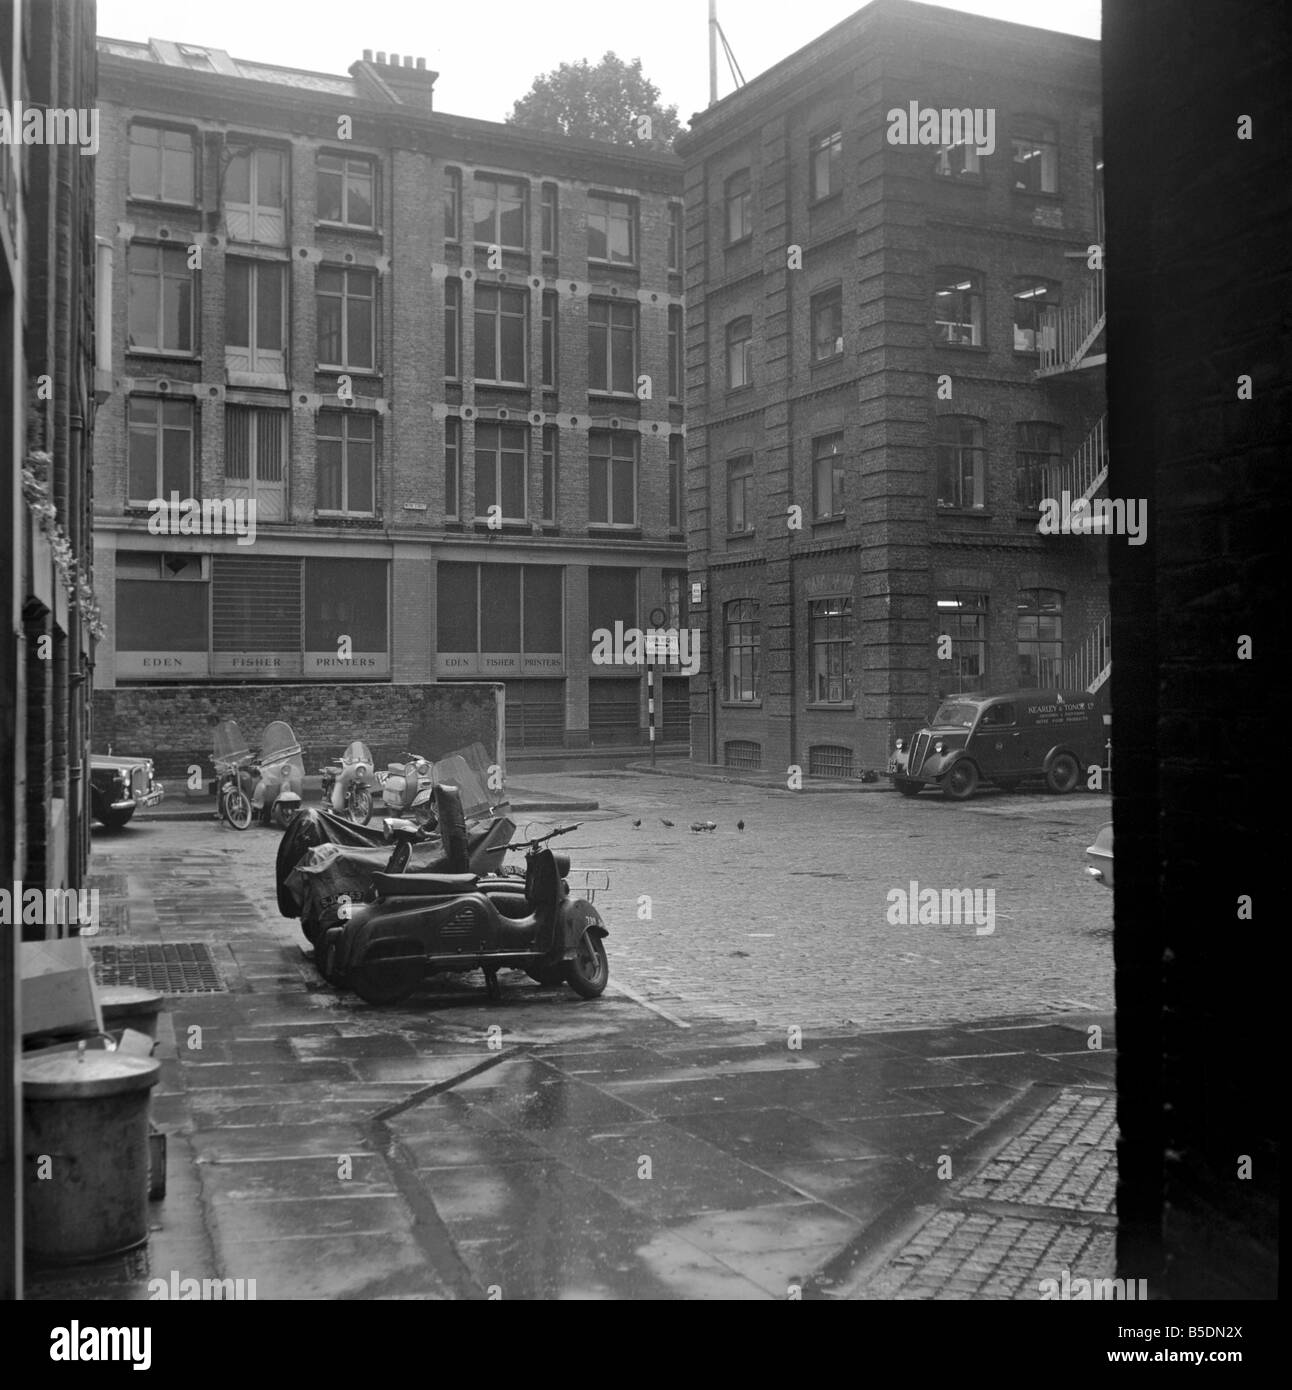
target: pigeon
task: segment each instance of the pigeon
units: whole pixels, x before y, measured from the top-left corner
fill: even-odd
[[[633,828],[640,828],[643,822],[639,819],[636,819],[632,821]]]
[[[709,821],[692,822],[690,829],[694,832],[712,831],[716,829],[716,823]]]
[[[737,823],[737,829],[742,832],[745,828],[745,824],[742,818]]]
[[[671,828],[675,825],[673,821],[661,818],[661,824],[667,827]]]

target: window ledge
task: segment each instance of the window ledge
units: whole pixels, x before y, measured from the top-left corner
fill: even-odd
[[[827,516],[813,518],[811,523],[814,529],[823,528],[840,527],[846,523],[847,519],[846,512]]]
[[[813,370],[837,364],[845,360],[847,354],[844,352],[835,353],[828,357],[813,360],[810,365]]]
[[[527,520],[503,518],[499,526],[490,526],[486,518],[474,518],[471,524],[476,533],[501,535],[510,534],[531,534],[534,529],[533,525]]]
[[[1058,203],[1063,201],[1063,194],[1056,192],[1034,191],[1015,188],[1011,188],[1011,193],[1018,199],[1041,199],[1051,202]]]
[[[746,248],[751,245],[753,238],[752,232],[736,240],[726,242],[724,246],[724,251],[729,252],[738,249]]]
[[[320,219],[316,219],[315,225],[316,229],[333,233],[364,236],[374,239],[381,239],[384,233],[382,228]]]
[[[732,710],[758,710],[762,708],[763,703],[760,699],[755,701],[737,701],[723,700],[719,702],[720,708]]]
[[[639,270],[639,262],[635,260],[631,261],[621,261],[590,257],[586,259],[590,266],[595,266],[626,270]]]
[[[749,530],[725,533],[727,541],[751,540],[756,537],[756,530],[752,529]]]
[[[167,349],[145,346],[128,346],[125,354],[130,357],[148,357],[178,362],[201,362],[201,352]]]
[[[825,207],[834,203],[842,198],[842,189],[839,189],[810,200],[808,206],[810,212]]]
[[[608,523],[590,522],[587,528],[588,535],[596,537],[641,540],[643,534],[640,526],[620,526]]]
[[[959,518],[971,518],[987,520],[994,520],[994,513],[982,508],[970,508],[954,507],[939,503],[937,510],[939,516]]]
[[[195,202],[185,203],[150,198],[143,195],[137,195],[129,194],[127,200],[128,204],[137,204],[149,208],[164,211],[198,213],[202,212],[202,207]]]
[[[933,347],[959,353],[967,352],[973,354],[989,355],[991,349],[985,344],[953,344],[935,338]]]
[[[809,701],[805,703],[805,710],[817,712],[855,712],[855,701],[841,702],[821,702]]]

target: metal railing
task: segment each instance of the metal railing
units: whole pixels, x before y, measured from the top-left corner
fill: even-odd
[[[1064,658],[1062,688],[1079,689],[1092,693],[1096,693],[1109,678],[1112,663],[1110,619],[1106,614],[1095,625],[1077,651]]]
[[[1104,275],[1102,270],[1094,271],[1075,304],[1040,310],[1040,343],[1037,376],[1044,376],[1075,369],[1081,366],[1099,334],[1104,328],[1106,312],[1105,302]]]

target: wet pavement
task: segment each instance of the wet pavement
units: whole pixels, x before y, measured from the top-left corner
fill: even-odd
[[[906,1025],[811,1019],[806,988],[785,1011],[772,977],[724,1016],[702,997],[669,996],[632,965],[635,924],[627,902],[607,911],[613,986],[593,1003],[505,972],[503,1001],[487,1002],[478,976],[443,977],[398,1008],[375,1009],[321,982],[295,925],[272,911],[272,834],[196,836],[182,822],[97,838],[94,869],[104,897],[103,931],[95,946],[204,944],[223,988],[168,994],[159,1035],[164,1079],[154,1095],[154,1120],[170,1134],[167,1198],[152,1205],[148,1249],[75,1271],[29,1271],[28,1297],[148,1298],[150,1278],[255,1280],[257,1298],[672,1298],[1037,1298],[1041,1278],[1111,1275],[1114,1043],[1104,995],[1089,978],[1064,1009],[1065,965],[1048,962],[1027,987],[1050,1007],[975,1018],[971,1003],[941,1017],[921,1013],[919,968],[908,962]],[[678,822],[692,807],[674,779],[650,778],[653,806]],[[1027,802],[983,803],[1038,841],[1046,829]],[[632,845],[632,807],[614,808],[620,784],[612,783],[610,830]],[[678,970],[704,923],[672,921]],[[694,835],[673,843],[713,862],[716,836]],[[781,925],[748,900],[744,925],[775,932]],[[862,825],[872,849],[886,832],[876,820]],[[769,792],[741,787],[732,796],[767,799]],[[985,817],[957,822],[982,837]],[[924,811],[891,797],[863,801]]]

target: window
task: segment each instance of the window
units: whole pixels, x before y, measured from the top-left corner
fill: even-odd
[[[686,570],[667,570],[662,570],[663,604],[667,614],[665,626],[680,630],[690,625],[687,580]]]
[[[524,384],[527,379],[528,317],[529,295],[526,290],[506,288],[478,283],[475,296],[475,375],[478,380]]]
[[[668,524],[670,532],[681,532],[683,528],[683,510],[685,455],[685,437],[680,434],[672,434],[669,438],[668,479]]]
[[[552,183],[543,183],[541,191],[541,249],[543,254],[556,256],[558,245],[558,187]]]
[[[726,229],[726,240],[728,245],[734,244],[752,235],[751,196],[751,172],[747,169],[738,172],[727,179],[725,187]]]
[[[809,635],[813,677],[811,702],[821,704],[847,704],[853,701],[852,653],[853,649],[853,613],[851,596],[809,600]]]
[[[130,198],[192,205],[195,201],[195,155],[193,137],[191,132],[135,123],[130,126],[129,147],[128,194]]]
[[[1052,480],[1056,480],[1061,458],[1061,432],[1058,426],[1044,422],[1020,422],[1016,427],[1016,499],[1018,507],[1035,511],[1045,496],[1057,497],[1057,489],[1051,490]]]
[[[373,416],[346,411],[319,411],[316,422],[318,481],[317,507],[320,512],[372,515],[375,511],[375,432]]]
[[[224,205],[228,235],[234,240],[280,244],[286,240],[285,189],[286,179],[286,159],[283,151],[271,149],[243,149],[234,154],[226,171],[224,185]]]
[[[319,367],[365,370],[374,370],[375,364],[376,275],[368,270],[320,268],[317,274],[317,362]]]
[[[753,454],[744,454],[727,460],[727,528],[729,534],[748,534],[754,531]]]
[[[1045,309],[1059,306],[1060,300],[1059,287],[1051,282],[1035,279],[1017,280],[1013,298],[1013,347],[1016,352],[1039,352],[1045,345]]]
[[[195,273],[189,269],[186,248],[152,245],[131,245],[128,252],[129,306],[129,348],[189,353],[194,351],[193,305]]]
[[[554,425],[545,425],[542,434],[542,497],[541,520],[554,522],[558,515],[559,432],[559,428]]]
[[[445,283],[444,336],[445,377],[458,378],[461,374],[461,331],[462,281],[456,277],[447,277]]]
[[[227,262],[225,331],[226,368],[231,371],[285,374],[286,288],[286,265],[263,261],[252,261],[230,258]]]
[[[978,724],[979,729],[1000,728],[1009,728],[1014,726],[1017,720],[1016,707],[1011,701],[1006,703],[990,705],[983,711]]]
[[[375,164],[368,158],[326,153],[319,153],[317,167],[317,216],[319,221],[336,223],[354,227],[371,228],[375,227]]]
[[[131,504],[144,505],[157,497],[168,498],[173,491],[185,499],[193,494],[193,448],[195,413],[193,402],[147,398],[131,398],[128,403],[128,499]]]
[[[1018,634],[1019,686],[1025,688],[1043,688],[1061,685],[1063,647],[1062,632],[1063,593],[1047,589],[1026,589],[1019,592],[1018,605]]]
[[[726,372],[728,390],[752,386],[752,350],[753,346],[752,317],[745,316],[732,321],[726,329]]]
[[[969,137],[938,147],[933,171],[937,177],[956,180],[975,181],[980,180],[982,175],[982,157],[976,144]]]
[[[966,509],[981,509],[984,505],[985,481],[985,455],[983,423],[979,420],[962,416],[944,415],[937,418],[936,445],[938,506]]]
[[[946,671],[951,679],[951,688],[965,691],[981,688],[985,682],[987,643],[987,595],[983,593],[961,593],[937,599],[937,638],[950,637],[951,654],[949,660],[939,669]]]
[[[844,349],[842,315],[842,287],[835,287],[812,296],[810,306],[812,338],[812,362],[821,362],[841,355]]]
[[[1020,132],[1012,137],[1013,184],[1014,190],[1034,194],[1056,194],[1058,190],[1058,142],[1057,127],[1051,122],[1043,120],[1025,120],[1021,125]]]
[[[1104,164],[1102,136],[1095,136],[1092,150],[1095,239],[1095,243],[1102,245],[1105,237]]]
[[[813,439],[813,491],[814,519],[826,520],[844,516],[844,436],[842,431]]]
[[[589,436],[589,521],[595,525],[632,526],[636,524],[638,435],[605,431],[592,431]]]
[[[256,499],[258,519],[268,521],[281,521],[287,518],[286,501],[287,411],[230,405],[225,410],[225,483],[228,495],[235,499]]]
[[[827,198],[841,191],[842,134],[840,129],[816,135],[810,142],[810,199],[814,202]]]
[[[680,400],[683,394],[682,371],[683,331],[683,311],[681,306],[673,305],[668,307],[668,395],[671,400]]]
[[[983,346],[983,302],[982,279],[977,272],[950,267],[940,267],[936,272],[934,306],[935,340],[940,343],[957,346]]]
[[[445,517],[455,521],[461,518],[461,419],[449,416],[445,421]]]
[[[556,390],[558,379],[557,374],[559,357],[558,336],[558,294],[554,291],[542,291],[541,377],[541,384]]]
[[[684,214],[683,204],[670,203],[668,209],[669,223],[668,227],[667,270],[680,272],[683,268]]]
[[[755,703],[760,697],[761,634],[758,602],[751,599],[740,599],[723,604],[725,663],[725,694],[728,701],[738,703]]]
[[[482,521],[490,518],[492,506],[501,509],[495,515],[503,520],[522,521],[526,519],[526,483],[528,428],[524,426],[484,423],[475,425],[475,518]]]
[[[496,245],[503,248],[523,251],[527,249],[526,226],[527,185],[524,181],[477,174],[474,180],[474,238],[477,243]]]
[[[634,395],[636,380],[637,330],[637,304],[592,299],[589,304],[589,386],[591,390]]]
[[[636,260],[636,207],[631,200],[590,193],[588,200],[588,259],[632,265]]]
[[[444,174],[444,238],[446,242],[456,242],[460,239],[461,229],[462,177],[461,171],[455,168],[448,168]]]

